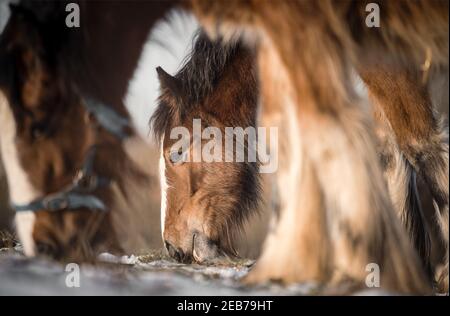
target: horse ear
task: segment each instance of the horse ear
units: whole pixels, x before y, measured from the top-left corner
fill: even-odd
[[[40,104],[45,84],[44,80],[47,76],[48,70],[42,54],[42,39],[39,30],[29,23],[29,11],[18,5],[11,5],[12,14],[8,22],[8,25],[3,34],[0,50],[0,68],[4,73],[0,78],[0,83],[3,85],[14,84],[10,87],[18,90],[13,93],[19,96],[24,106],[30,109],[36,108]],[[11,81],[12,72],[17,73],[14,77],[19,79],[13,84]],[[6,47],[12,47],[8,51]],[[13,64],[15,69],[11,70]]]
[[[162,89],[168,89],[175,98],[179,98],[182,97],[182,85],[179,79],[176,78],[167,73],[162,67],[157,67],[156,69],[160,83]]]
[[[13,15],[21,18],[28,22],[32,21],[30,20],[36,21],[38,20],[36,14],[31,10],[23,3],[10,3],[9,6],[11,14],[11,16]]]
[[[22,14],[27,16],[27,18],[32,18],[36,22],[48,24],[56,21],[61,22],[65,16],[66,12],[65,9],[66,1],[41,1],[27,0],[23,0],[19,3],[9,3],[10,10],[12,14]]]
[[[15,14],[19,13],[21,8],[19,4],[14,3],[10,3],[9,6],[9,10],[10,8],[11,13],[15,13]]]

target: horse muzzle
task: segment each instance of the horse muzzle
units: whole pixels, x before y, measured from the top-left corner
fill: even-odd
[[[165,240],[165,246],[169,256],[179,262],[186,263],[191,263],[193,262],[208,265],[214,265],[229,264],[233,262],[228,255],[219,247],[218,243],[210,239],[204,234],[196,232],[192,234],[192,241],[190,247],[186,250],[177,247],[169,241]]]

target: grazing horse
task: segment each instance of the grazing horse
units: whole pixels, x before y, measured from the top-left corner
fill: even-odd
[[[184,128],[192,134],[194,120],[199,120],[203,128],[215,128],[217,133],[225,135],[225,127],[256,127],[257,101],[258,96],[254,53],[239,42],[223,46],[220,40],[212,42],[201,32],[196,38],[191,54],[182,69],[174,76],[169,75],[161,67],[157,69],[161,87],[161,94],[158,106],[151,119],[154,134],[161,147],[160,170],[162,193],[161,225],[166,248],[172,257],[185,262],[195,261],[201,263],[219,262],[236,255],[233,245],[234,234],[257,208],[259,196],[259,186],[258,163],[245,160],[240,163],[225,162],[226,149],[224,139],[213,132],[214,140],[201,139],[196,141],[195,136],[180,140],[189,143],[181,148],[175,146],[179,139],[172,131],[178,127]],[[206,144],[219,146],[220,152],[214,161],[193,161],[195,147],[200,145],[197,141]],[[243,146],[249,148],[248,139]],[[238,146],[233,146],[233,151],[237,150]]]
[[[396,218],[376,156],[373,125],[354,88],[352,77],[353,70],[357,69],[367,84],[369,92],[381,110],[380,120],[387,121],[392,129],[388,136],[398,144],[392,151],[390,163],[401,173],[399,180],[407,182],[393,184],[401,191],[396,202],[402,210],[408,207],[405,191],[409,185],[408,175],[412,170],[423,177],[430,188],[436,207],[436,215],[444,241],[448,247],[448,147],[445,134],[432,112],[430,99],[424,83],[431,68],[448,67],[448,1],[379,1],[381,27],[372,28],[366,23],[367,15],[365,1],[279,1],[275,4],[269,1],[214,1],[192,0],[192,8],[212,38],[219,36],[231,41],[241,35],[251,44],[258,43],[258,61],[263,112],[276,114],[288,136],[280,158],[283,163],[279,175],[281,205],[278,223],[268,236],[263,253],[249,277],[249,281],[280,279],[287,282],[307,281],[341,281],[349,278],[364,284],[368,263],[375,263],[380,267],[382,287],[406,293],[424,293],[428,291],[427,283],[419,263]],[[422,222],[416,211],[401,215],[409,222],[414,239]],[[448,292],[448,263],[440,282],[441,287]]]
[[[262,256],[247,280],[252,282],[274,279],[290,282],[310,281],[337,282],[349,278],[363,284],[369,262],[381,267],[381,283],[383,287],[406,293],[423,293],[429,290],[419,263],[397,220],[376,156],[375,141],[370,115],[361,104],[352,82],[353,69],[357,69],[367,84],[371,95],[381,108],[380,121],[388,122],[392,130],[387,136],[400,146],[393,148],[389,166],[397,166],[396,170],[420,174],[429,186],[435,202],[437,217],[444,240],[448,247],[448,146],[439,124],[432,114],[428,95],[422,84],[431,68],[448,65],[448,1],[381,1],[381,28],[370,28],[365,24],[367,14],[364,1],[279,1],[275,4],[269,1],[247,0],[215,1],[193,0],[181,4],[194,12],[212,37],[223,37],[226,42],[242,36],[248,44],[258,46],[258,65],[263,122],[280,126],[282,135],[280,147],[281,162],[278,176],[280,191],[280,210],[266,242]],[[147,29],[178,1],[152,2],[122,4],[118,3],[82,2],[83,6],[103,6],[102,10],[86,9],[88,27],[82,28],[83,32],[65,30],[61,33],[75,39],[85,37],[82,47],[67,45],[67,58],[79,51],[84,53],[84,64],[70,63],[69,73],[82,95],[91,94],[103,103],[111,105],[118,111],[118,97],[124,90],[123,75],[137,59],[135,49]],[[415,228],[410,230],[415,236],[421,218],[403,216]],[[439,283],[448,291],[448,266]],[[46,20],[47,10],[34,7],[40,21]],[[397,204],[409,208],[404,188]],[[85,75],[98,70],[97,80],[86,80]],[[117,89],[107,89],[102,80],[114,82]],[[116,45],[104,34],[113,34],[120,43]],[[55,49],[54,43],[67,42],[61,39],[44,44]],[[32,100],[39,89],[31,89],[27,95]],[[408,188],[410,178],[403,176],[407,181],[397,187]],[[206,250],[207,257],[222,253]],[[42,76],[30,76],[36,82],[42,82]],[[59,30],[65,29],[52,25],[46,30]],[[98,29],[97,36],[88,36],[94,29]],[[123,20],[123,29],[114,20]],[[181,245],[170,244],[178,252]],[[34,6],[34,2],[24,1],[27,5]],[[198,225],[193,218],[188,224]],[[130,40],[134,45],[122,45]],[[423,69],[416,69],[422,63]]]
[[[131,126],[127,111],[121,101],[128,80],[122,77],[130,77],[147,34],[144,30],[134,33],[132,37],[118,33],[117,44],[131,44],[125,49],[111,50],[112,43],[98,39],[103,33],[95,32],[95,26],[108,28],[109,19],[100,19],[103,14],[123,12],[126,21],[129,17],[138,18],[137,6],[124,4],[107,7],[102,3],[85,5],[85,29],[71,32],[64,25],[64,7],[62,2],[25,2],[13,7],[10,19],[0,39],[0,83],[1,151],[9,186],[10,199],[16,212],[16,227],[26,255],[47,254],[62,260],[90,260],[101,251],[117,252],[143,250],[148,243],[148,232],[153,220],[144,208],[148,208],[148,198],[156,183],[142,164],[137,161],[134,152],[140,141]],[[117,59],[130,53],[136,59],[115,67],[110,60],[99,56],[108,50]],[[88,49],[94,40],[98,49]],[[76,76],[84,76],[82,81]]]
[[[346,2],[339,6],[327,1],[322,3],[293,1],[280,2],[276,5],[262,1],[193,1],[192,8],[213,37],[224,37],[226,42],[242,37],[251,45],[258,45],[258,52],[263,119],[279,126],[285,138],[280,146],[284,161],[279,177],[281,206],[277,225],[269,235],[261,258],[247,280],[256,282],[274,278],[287,282],[311,280],[336,282],[348,279],[363,283],[369,263],[380,265],[385,288],[408,293],[427,293],[428,283],[418,260],[394,215],[394,208],[404,222],[412,240],[427,266],[428,262],[428,237],[416,190],[415,176],[420,175],[428,183],[433,196],[444,241],[448,244],[448,147],[442,127],[434,116],[428,91],[424,83],[429,71],[432,55],[434,65],[447,65],[447,12],[445,3],[383,3],[381,7],[389,13],[389,30],[394,32],[366,31],[364,4],[358,1]],[[166,214],[168,247],[177,258],[195,252],[195,237],[203,214],[193,219],[194,211],[187,211],[174,222],[174,214]],[[351,69],[357,69],[367,86],[375,105],[375,119],[381,127],[382,155],[391,199],[377,159],[373,123],[354,90]],[[171,155],[163,138],[163,180],[167,182],[167,161]],[[172,182],[168,181],[162,203],[175,203],[176,195],[166,199]],[[413,25],[404,21],[404,15],[419,24],[418,39]],[[445,292],[448,281],[445,270],[439,284]],[[160,134],[168,135],[167,125],[156,124]],[[427,22],[428,16],[436,16],[437,28]],[[174,207],[177,215],[184,211],[183,197],[180,208]],[[423,70],[413,65],[425,59]],[[299,42],[305,47],[301,54],[297,50]],[[396,37],[402,38],[402,45],[396,45]],[[173,210],[172,205],[168,204],[162,211]],[[426,34],[435,34],[430,41]],[[180,228],[186,232],[180,238]],[[288,190],[299,190],[300,195]],[[172,180],[178,173],[172,171]],[[176,88],[184,84],[171,84]],[[187,208],[194,209],[191,202]],[[206,221],[208,229],[212,224]]]
[[[179,152],[174,137],[173,130],[182,126],[192,130],[192,119],[200,119],[207,127],[214,126],[223,131],[227,123],[235,127],[254,126],[256,119],[256,111],[258,96],[258,87],[254,72],[255,62],[250,55],[246,58],[241,58],[242,54],[249,54],[249,50],[238,41],[229,47],[220,41],[212,43],[202,33],[196,41],[187,63],[177,75],[171,76],[159,68],[158,72],[160,79],[162,92],[159,105],[151,119],[154,133],[162,148],[160,164],[161,170],[163,216],[162,219],[163,237],[170,255],[179,260],[186,261],[194,260],[201,263],[212,261],[220,261],[223,252],[230,253],[230,239],[226,234],[239,228],[243,218],[248,216],[248,203],[226,208],[221,205],[225,194],[223,190],[225,178],[227,185],[227,202],[238,201],[244,195],[257,201],[257,191],[252,189],[255,183],[248,182],[248,172],[240,173],[230,172],[231,167],[240,170],[247,168],[247,164],[235,163],[231,166],[218,162],[192,162],[193,150],[193,143]],[[405,160],[403,161],[391,128],[384,118],[380,105],[374,100],[374,117],[377,122],[377,135],[379,139],[379,154],[395,210],[404,223],[418,252],[423,260],[424,268],[429,269],[429,242],[416,185],[414,172]],[[410,88],[398,77],[398,91],[404,91]],[[372,80],[382,80],[386,75],[374,74]],[[190,161],[179,162],[189,151]],[[253,180],[257,179],[258,168],[248,168],[255,173]],[[247,183],[245,187],[234,187],[240,183]],[[367,82],[368,87],[374,90],[374,84]],[[414,100],[420,106],[422,99]],[[238,52],[230,55],[230,49]],[[206,235],[208,242],[203,246]],[[229,223],[224,223],[224,219],[228,219]],[[215,203],[208,203],[215,198]]]

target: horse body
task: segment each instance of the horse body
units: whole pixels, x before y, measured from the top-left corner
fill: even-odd
[[[435,214],[428,222],[435,225],[437,219],[438,227],[443,237],[445,246],[447,245],[446,234],[448,228],[446,216],[448,206],[445,201],[448,194],[447,176],[448,172],[448,136],[441,121],[434,112],[429,90],[422,82],[423,75],[417,68],[389,69],[384,68],[378,64],[375,68],[367,68],[360,73],[368,88],[370,97],[375,105],[375,118],[383,127],[382,137],[384,144],[382,158],[391,198],[398,214],[402,220],[427,270],[431,270],[430,255],[430,238],[426,226],[426,221],[417,192],[417,177],[423,179],[429,188],[434,201]],[[439,282],[441,291],[446,292],[445,271]]]
[[[121,101],[128,81],[121,76],[131,75],[138,60],[124,64],[119,68],[112,67],[110,59],[95,59],[94,52],[83,45],[93,45],[89,40],[98,40],[95,28],[110,22],[111,15],[129,20],[139,8],[134,5],[125,10],[123,5],[114,5],[107,14],[110,18],[96,19],[105,14],[103,4],[82,6],[89,14],[86,20],[89,30],[71,32],[63,26],[64,2],[58,2],[46,4],[24,1],[17,7],[12,6],[12,15],[1,37],[0,51],[1,69],[0,85],[2,92],[2,116],[8,124],[2,124],[2,152],[11,194],[11,201],[18,211],[16,218],[17,228],[27,256],[42,253],[66,260],[90,260],[100,251],[120,252],[126,249],[143,249],[148,242],[142,229],[152,218],[147,211],[149,194],[156,186],[151,174],[136,162],[129,149],[135,147],[137,137],[129,123],[128,113]],[[124,47],[114,50],[115,58],[124,57],[131,51],[139,53],[147,34],[143,30],[132,39],[129,50]],[[94,67],[84,58],[93,58],[100,71],[91,73],[85,67]],[[103,49],[110,49],[113,44],[107,40],[96,42]],[[133,230],[135,234],[124,235],[122,230]],[[80,51],[72,51],[78,42],[81,46]],[[107,106],[99,99],[111,101]],[[142,204],[143,197],[147,197],[147,204]],[[110,88],[114,93],[106,95]],[[116,71],[116,76],[107,74]],[[138,236],[138,241],[132,236]]]
[[[263,255],[250,276],[252,280],[280,279],[288,281],[319,280],[341,280],[347,278],[364,281],[366,264],[374,262],[382,267],[385,287],[404,292],[426,292],[426,282],[419,263],[397,221],[376,158],[372,125],[351,84],[351,66],[361,69],[369,68],[367,62],[378,61],[387,65],[417,65],[423,62],[427,50],[431,52],[435,65],[448,65],[448,15],[446,2],[408,2],[402,1],[382,2],[380,6],[386,17],[381,28],[374,30],[364,25],[365,15],[363,2],[349,1],[336,5],[331,1],[283,1],[275,5],[266,1],[200,1],[193,1],[193,9],[212,36],[225,36],[230,39],[243,33],[262,42],[261,48],[279,60],[278,67],[270,72],[270,78],[261,77],[263,97],[278,73],[285,73],[283,94],[288,95],[293,103],[295,116],[290,144],[294,145],[295,137],[301,137],[300,148],[285,169],[295,173],[296,187],[308,194],[298,194],[282,202],[281,218],[274,234],[269,235]],[[445,183],[440,181],[435,194],[444,228],[448,226],[448,174]],[[429,174],[440,179],[448,165],[448,151],[440,138],[437,148],[444,155],[434,160],[441,170],[434,170]],[[286,231],[290,231],[290,237],[295,240],[284,250],[279,244]],[[271,97],[274,103],[264,104],[268,108],[280,109],[285,105]],[[317,229],[311,231],[306,223],[316,222]],[[401,116],[404,112],[396,107],[395,117]],[[325,251],[316,251],[318,243],[324,245]],[[412,106],[407,110],[417,115],[416,108]],[[261,69],[268,59],[260,59]],[[289,229],[294,221],[298,227]],[[427,129],[433,131],[433,125],[427,125]],[[415,128],[410,126],[407,135]],[[394,131],[396,121],[392,120]],[[275,264],[273,258],[279,258]]]

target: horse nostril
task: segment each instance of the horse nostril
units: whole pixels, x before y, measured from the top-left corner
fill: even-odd
[[[204,234],[200,233],[197,233],[193,235],[192,247],[193,251],[193,257],[196,262],[202,264],[208,264],[212,263],[227,264],[229,263],[229,258],[226,252],[219,248],[218,242],[214,241]]]
[[[165,246],[169,254],[169,256],[180,262],[181,262],[184,256],[182,251],[173,246],[170,242],[166,241],[165,242]]]

